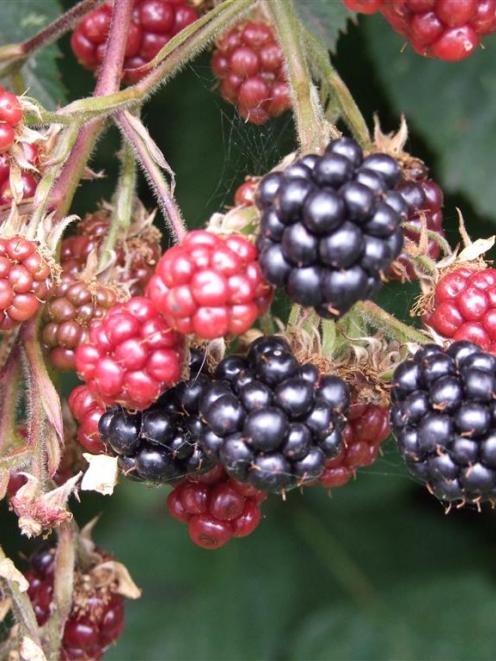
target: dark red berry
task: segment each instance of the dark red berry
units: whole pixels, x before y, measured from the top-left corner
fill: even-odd
[[[145,74],[134,71],[152,60],[166,43],[176,34],[195,21],[198,16],[197,10],[187,4],[187,0],[134,0],[134,10],[127,37],[126,57],[124,63],[124,77],[129,82],[136,82]],[[105,56],[107,38],[109,31],[112,13],[112,6],[107,2],[87,15],[77,26],[71,37],[71,47],[79,62],[88,69],[95,70],[100,66]]]
[[[104,407],[100,404],[86,385],[80,385],[73,389],[68,400],[69,406],[74,417],[78,424],[77,439],[84,449],[93,454],[105,453],[105,447],[102,442],[100,435],[98,426],[101,417],[105,411]]]
[[[266,494],[230,478],[218,466],[197,479],[193,476],[175,487],[168,497],[167,506],[169,513],[180,522],[187,523],[191,540],[200,547],[207,549],[217,549],[224,545],[233,537],[246,537],[255,530],[261,519],[260,503],[266,498]]]
[[[237,106],[240,115],[249,122],[259,125],[266,123],[270,118],[278,116],[291,107],[291,101],[282,52],[269,25],[261,22],[252,21],[238,25],[219,39],[212,58],[212,68],[215,75],[221,82],[220,91],[225,100]]]

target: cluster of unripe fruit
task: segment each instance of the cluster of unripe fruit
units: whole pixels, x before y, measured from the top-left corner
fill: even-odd
[[[469,57],[480,43],[480,39],[496,32],[496,3],[492,0],[411,0],[343,0],[344,4],[353,11],[369,14],[380,12],[395,30],[409,41],[416,52],[422,55],[448,61],[457,61]]]

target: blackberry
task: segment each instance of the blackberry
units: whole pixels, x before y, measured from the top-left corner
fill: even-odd
[[[371,297],[381,286],[381,277],[400,253],[403,245],[401,222],[407,217],[407,207],[400,195],[393,191],[402,172],[396,160],[386,154],[376,153],[366,157],[356,142],[348,137],[330,142],[323,156],[307,155],[281,172],[272,172],[262,179],[257,191],[256,202],[261,212],[261,223],[258,241],[260,266],[267,282],[284,288],[291,300],[302,305],[311,306],[323,317],[336,318],[345,313],[356,301]]]
[[[122,472],[132,479],[154,483],[175,482],[186,475],[203,473],[211,469],[214,463],[198,445],[198,440],[203,428],[199,413],[200,404],[210,383],[210,378],[206,372],[192,369],[190,379],[182,382],[167,391],[149,408],[140,412],[132,413],[120,407],[109,408],[101,417],[99,423],[100,438],[107,448],[115,455],[119,457],[119,464]],[[194,351],[191,365],[205,364]]]
[[[479,504],[486,502],[496,503],[496,409],[494,402],[496,395],[496,358],[468,341],[454,342],[447,350],[437,345],[426,345],[417,352],[413,359],[405,361],[396,369],[393,382],[391,419],[400,452],[412,474],[420,479],[440,501]]]
[[[326,460],[337,456],[341,449],[341,434],[349,401],[348,388],[342,380],[333,376],[325,376],[298,363],[285,339],[275,336],[258,338],[251,346],[246,357],[235,355],[227,357],[218,365],[214,380],[206,389],[199,409],[205,424],[201,436],[200,445],[208,455],[221,462],[230,476],[236,480],[249,483],[256,488],[265,491],[282,492],[314,481],[323,472]]]

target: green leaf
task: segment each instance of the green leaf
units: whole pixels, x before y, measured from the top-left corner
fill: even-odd
[[[413,52],[409,47],[402,52],[403,41],[381,17],[364,17],[363,20],[374,61],[371,66],[380,77],[397,112],[405,114],[408,122],[429,144],[436,152],[439,160],[436,164],[442,175],[443,185],[447,191],[461,193],[467,196],[477,211],[491,216],[495,222],[496,188],[494,184],[494,162],[496,150],[496,69],[494,65],[496,50],[496,40],[488,37],[486,49],[479,49],[469,58],[463,62],[449,63],[423,58]]]
[[[315,661],[328,661],[332,659],[367,659],[371,661],[398,659],[409,661],[428,659],[434,661],[476,659],[482,661],[494,658],[496,635],[491,616],[494,602],[494,592],[491,583],[477,572],[420,582],[414,578],[406,581],[384,595],[383,601],[366,610],[340,606],[324,609],[309,616],[295,632],[289,644],[290,660],[311,659]]]
[[[336,46],[339,35],[346,30],[346,26],[348,21],[354,14],[348,10],[346,8],[341,0],[297,0],[296,5],[301,17],[308,28],[324,42],[327,49],[334,51]]]
[[[4,44],[15,43],[22,41],[36,33],[62,13],[62,9],[57,0],[9,0],[0,6],[0,43]],[[53,45],[40,51],[24,65],[22,72],[24,76],[28,93],[39,100],[45,107],[52,109],[64,102],[66,95],[56,63],[59,52],[58,48]]]

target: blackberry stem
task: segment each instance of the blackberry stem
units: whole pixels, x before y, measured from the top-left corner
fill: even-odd
[[[120,154],[121,168],[119,179],[113,201],[114,207],[108,234],[102,248],[98,266],[98,272],[103,271],[108,266],[120,232],[125,236],[131,224],[133,212],[137,176],[136,169],[136,162],[132,149],[127,141],[123,143]]]
[[[408,342],[413,342],[419,344],[426,344],[433,340],[419,331],[405,324],[394,317],[372,301],[371,300],[361,301],[355,304],[353,311],[362,315],[366,322],[376,329],[382,330],[391,337],[403,343]]]
[[[308,51],[308,60],[313,73],[318,77],[328,90],[330,95],[337,104],[339,111],[352,134],[362,148],[368,148],[371,143],[370,133],[365,120],[349,89],[341,78],[331,62],[329,53],[316,37],[308,30],[304,28],[302,31]]]
[[[186,233],[187,230],[179,208],[175,200],[172,192],[154,155],[151,151],[150,146],[137,131],[133,125],[132,118],[126,111],[116,115],[116,121],[124,136],[134,151],[145,174],[154,192],[165,219],[168,221],[172,231],[177,241],[180,242]],[[155,143],[150,144],[153,147]]]
[[[297,132],[302,151],[320,150],[321,144],[326,132],[322,109],[318,100],[318,95],[309,72],[304,50],[302,26],[296,14],[293,0],[267,0],[264,5],[276,31],[285,59]]]
[[[105,55],[102,67],[98,77],[94,93],[94,97],[104,96],[115,93],[119,90],[127,40],[128,31],[134,6],[134,0],[115,0]],[[77,140],[53,189],[51,197],[55,203],[57,211],[59,217],[64,215],[70,207],[71,203],[87,162],[98,138],[104,126],[104,120],[100,118],[84,125],[79,133]]]
[[[430,230],[425,230],[426,235],[428,239],[436,242],[446,256],[452,253],[451,247],[448,241],[441,235],[437,232]],[[415,223],[410,223],[406,222],[402,224],[402,228],[408,231],[414,232],[419,234],[419,237],[424,231],[424,230],[418,227]]]

